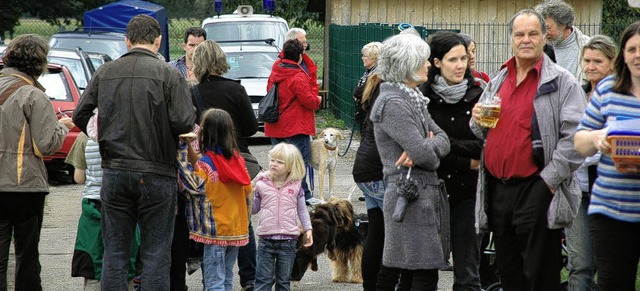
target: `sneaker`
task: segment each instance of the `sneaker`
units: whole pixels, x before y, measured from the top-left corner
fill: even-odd
[[[198,257],[187,258],[187,272],[190,276],[191,275],[197,271],[201,266],[201,259],[202,258]]]
[[[311,206],[315,206],[319,204],[325,204],[326,202],[324,200],[318,199],[314,197],[313,197],[306,200],[306,204]]]

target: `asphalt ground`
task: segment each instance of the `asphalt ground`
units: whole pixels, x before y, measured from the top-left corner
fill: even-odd
[[[83,279],[71,277],[71,261],[76,235],[78,218],[81,212],[81,195],[82,185],[52,185],[46,201],[40,244],[40,259],[42,267],[41,279],[44,290],[82,290]],[[308,270],[300,282],[292,282],[292,290],[302,290],[325,291],[333,290],[362,290],[361,284],[343,283],[332,283],[330,262],[326,255],[321,255],[318,259],[319,270],[316,272]],[[345,199],[349,197],[350,191],[355,185],[351,173],[356,150],[359,143],[355,138],[346,155],[339,158],[335,180],[335,192],[332,196]],[[270,148],[270,145],[251,145],[250,150],[265,168],[268,162],[267,153]],[[187,284],[190,291],[202,291],[202,272],[198,271],[192,275],[187,277]],[[452,290],[452,272],[446,272],[440,271],[439,290]],[[355,190],[351,200],[357,213],[366,213],[366,207],[364,202],[357,199],[362,195],[359,190]],[[12,247],[9,262],[8,274],[9,290],[13,290],[13,282],[15,262]],[[344,134],[347,139],[340,142],[339,147],[340,154],[344,153],[351,132],[345,129]],[[234,290],[240,290],[237,272],[234,273]],[[324,193],[326,198],[329,193]],[[315,178],[316,184],[318,173]],[[254,225],[258,224],[254,220]]]

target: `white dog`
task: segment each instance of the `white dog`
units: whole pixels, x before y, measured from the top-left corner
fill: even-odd
[[[319,133],[318,138],[311,142],[311,153],[310,164],[318,173],[320,199],[324,201],[324,183],[325,173],[328,172],[329,176],[329,192],[331,195],[334,191],[334,180],[337,163],[338,153],[338,140],[344,139],[343,135],[338,129],[332,128],[326,128]]]

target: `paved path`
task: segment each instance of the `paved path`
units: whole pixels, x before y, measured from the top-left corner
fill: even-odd
[[[71,262],[77,227],[77,223],[81,210],[80,200],[82,185],[64,185],[60,186],[51,186],[51,192],[46,200],[45,213],[40,244],[40,258],[42,266],[42,278],[44,290],[82,290],[82,278],[74,278],[70,277]],[[331,275],[329,259],[324,255],[318,259],[319,267],[319,272],[307,271],[302,281],[293,284],[293,290],[311,290],[316,291],[343,290],[362,290],[361,284],[340,284],[331,282]],[[349,151],[346,156],[339,159],[338,167],[335,184],[336,192],[334,196],[341,198],[347,198],[351,189],[355,185],[351,173],[355,151],[359,143],[354,140]],[[267,166],[267,152],[270,146],[251,146],[251,150],[263,166]],[[202,290],[201,277],[201,272],[199,271],[186,279],[189,290],[198,291]],[[452,285],[452,272],[440,272],[440,290],[450,290]],[[356,198],[362,194],[357,190],[352,199],[357,213],[367,212],[364,203]],[[9,264],[9,290],[13,290],[13,282],[14,262],[12,249]],[[234,290],[240,290],[237,275],[234,279]],[[344,151],[347,141],[342,141],[340,151]]]

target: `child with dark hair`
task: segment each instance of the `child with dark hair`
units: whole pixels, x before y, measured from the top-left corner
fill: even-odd
[[[250,194],[252,190],[250,178],[245,166],[245,162],[240,154],[236,143],[234,126],[230,116],[226,111],[214,108],[204,112],[198,135],[186,134],[180,136],[181,141],[178,159],[181,185],[187,193],[186,215],[190,231],[190,239],[204,244],[203,271],[205,290],[232,290],[233,269],[238,253],[238,248],[247,244],[249,240],[248,233]],[[202,154],[195,150],[190,141],[197,137]]]

